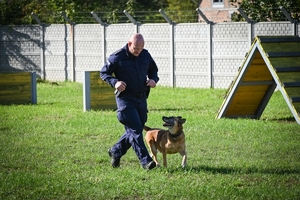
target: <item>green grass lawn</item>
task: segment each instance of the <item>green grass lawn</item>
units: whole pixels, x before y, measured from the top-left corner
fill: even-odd
[[[38,99],[38,105],[22,105],[0,106],[0,199],[300,199],[300,127],[295,121],[279,91],[274,93],[260,120],[244,119],[215,119],[218,110],[224,100],[225,90],[215,89],[195,89],[159,87],[152,89],[148,102],[149,113],[147,125],[151,127],[162,127],[162,116],[180,115],[188,120],[184,125],[188,157],[186,169],[181,168],[181,158],[179,154],[168,155],[168,168],[161,167],[148,171],[143,170],[132,149],[121,159],[121,167],[117,169],[111,167],[107,149],[115,143],[124,130],[117,120],[115,110],[83,112],[83,100],[82,83],[59,82],[59,86],[46,83],[39,83],[37,87]],[[162,155],[158,153],[158,159],[162,162]]]

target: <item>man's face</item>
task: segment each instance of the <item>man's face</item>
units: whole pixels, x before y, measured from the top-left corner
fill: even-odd
[[[129,51],[135,56],[138,56],[140,54],[144,47],[144,43],[142,42],[128,42]]]

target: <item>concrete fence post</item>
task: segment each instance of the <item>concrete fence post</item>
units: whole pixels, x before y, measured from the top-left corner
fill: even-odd
[[[175,39],[174,40],[175,34],[174,35],[175,24],[165,13],[161,8],[159,11],[160,13],[169,24],[170,26],[170,85],[171,87],[175,87],[176,83],[175,85],[175,49],[174,45]]]
[[[248,44],[249,48],[250,48],[253,42],[254,38],[254,24],[255,23],[251,22],[249,23],[248,24]]]
[[[282,6],[280,6],[280,8],[283,13],[288,20],[289,20],[293,27],[292,28],[293,35],[296,36],[298,35],[298,29],[297,24],[298,24],[297,20],[294,20],[291,16],[289,12],[288,14],[288,11]]]
[[[174,40],[175,34],[175,26],[173,22],[171,25],[170,23],[170,81],[171,87],[175,87],[176,86],[175,77],[175,38]]]
[[[75,66],[76,66],[75,59],[75,29],[74,30],[75,23],[73,22],[67,17],[65,12],[61,12],[61,14],[66,21],[70,24],[70,35],[71,39],[70,37],[71,42],[70,40],[71,46],[71,78],[74,83],[76,81]]]
[[[254,22],[249,18],[247,14],[246,15],[242,8],[239,8],[237,9],[248,24],[248,46],[251,47],[254,37]]]
[[[212,33],[213,26],[213,22],[209,21],[202,11],[198,8],[196,10],[197,12],[207,24],[208,33],[207,37],[208,49],[208,68],[208,87],[212,88],[213,86],[213,66],[212,59],[213,55],[212,48],[212,41],[213,31]]]
[[[209,23],[207,24],[208,28],[208,86],[211,88],[213,88],[213,52],[212,47],[213,43],[212,39],[213,35],[213,23]]]
[[[40,26],[40,59],[41,71],[41,75],[43,80],[46,80],[46,76],[45,61],[45,26],[36,15],[33,11],[31,14],[32,16],[37,22]]]
[[[105,41],[106,35],[106,28],[107,24],[103,22],[99,16],[93,11],[91,13],[92,15],[95,19],[101,26],[102,36],[101,40],[102,46],[101,48],[103,53],[103,57],[102,60],[104,65],[106,61],[106,39]]]
[[[124,10],[123,12],[127,17],[135,26],[135,33],[139,33],[139,28],[140,22],[136,21],[127,11],[128,10]]]

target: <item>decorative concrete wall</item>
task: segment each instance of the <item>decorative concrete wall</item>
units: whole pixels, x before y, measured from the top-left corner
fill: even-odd
[[[160,85],[174,87],[207,88],[227,88],[231,83],[237,74],[238,70],[251,46],[254,37],[266,35],[299,35],[300,28],[298,24],[287,22],[267,22],[257,23],[233,22],[212,24],[200,23],[193,23],[171,24],[166,23],[150,24],[129,23],[108,25],[94,24],[63,24],[20,26],[0,26],[0,72],[25,71],[35,71],[40,78],[52,81],[72,81],[83,82],[83,72],[100,70],[107,57],[112,53],[125,45],[132,34],[138,32],[143,33],[145,40],[145,48],[151,53],[159,68]]]

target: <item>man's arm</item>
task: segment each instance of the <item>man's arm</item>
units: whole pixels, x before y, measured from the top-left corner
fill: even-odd
[[[115,66],[112,62],[108,59],[100,71],[100,75],[101,79],[105,81],[107,83],[111,85],[111,87],[115,87],[115,85],[118,81],[118,79],[114,76],[113,75],[114,72],[116,67]]]
[[[152,79],[155,83],[155,84],[159,81],[158,72],[158,68],[155,62],[152,58],[152,57],[150,58],[152,59],[149,66],[148,75],[149,82],[148,80],[149,86],[151,86],[154,84],[152,83],[151,82]],[[154,86],[155,88],[155,85]]]

